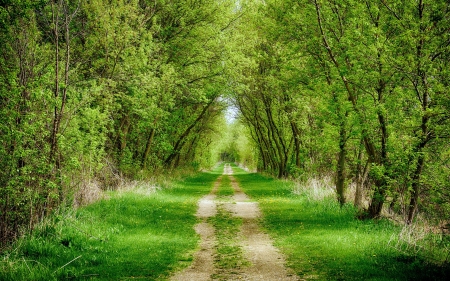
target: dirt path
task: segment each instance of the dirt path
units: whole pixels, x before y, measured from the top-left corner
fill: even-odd
[[[273,245],[272,241],[269,236],[261,231],[257,223],[261,215],[257,202],[252,202],[248,196],[242,191],[232,174],[233,172],[229,164],[225,166],[224,174],[229,176],[234,190],[234,194],[231,201],[225,202],[220,202],[215,195],[221,183],[222,176],[218,178],[210,194],[202,198],[198,203],[199,207],[196,215],[203,220],[195,226],[195,231],[201,236],[200,250],[195,253],[193,262],[191,266],[173,276],[171,280],[181,281],[196,280],[284,280],[300,280],[291,271],[284,266],[285,262],[284,258],[278,250]],[[232,274],[225,274],[226,279],[222,273],[220,279],[215,279],[219,270],[214,263],[216,240],[214,227],[207,222],[207,218],[216,216],[218,205],[222,206],[235,217],[242,218],[243,222],[238,237],[238,246],[242,248],[245,259],[249,262],[249,266],[234,269]]]

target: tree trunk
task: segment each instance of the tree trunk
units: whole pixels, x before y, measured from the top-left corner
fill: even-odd
[[[146,162],[151,150],[151,147],[155,133],[155,129],[153,127],[150,131],[149,137],[147,139],[145,150],[142,157],[141,165],[142,169],[146,169]]]
[[[301,143],[300,138],[300,134],[299,130],[297,126],[293,121],[290,122],[294,140],[295,154],[295,160],[296,166],[297,168],[301,168],[300,155]]]
[[[430,98],[426,71],[422,63],[423,58],[425,55],[423,51],[425,41],[423,36],[426,32],[426,26],[422,23],[425,6],[422,0],[418,1],[418,15],[420,24],[419,31],[421,36],[416,47],[417,72],[416,74],[417,80],[413,83],[417,95],[422,104],[421,133],[420,139],[421,140],[416,149],[415,153],[418,153],[418,158],[416,168],[412,176],[412,186],[411,197],[408,209],[407,224],[411,224],[412,222],[418,206],[420,190],[420,179],[425,162],[425,155],[423,154],[423,150],[430,139],[429,121],[431,117],[426,113],[430,106],[429,102]],[[422,92],[420,92],[419,84],[423,86]]]
[[[340,125],[339,140],[339,150],[337,167],[336,176],[336,189],[338,201],[342,207],[346,203],[345,197],[345,193],[346,187],[345,183],[346,175],[345,159],[347,154],[346,147],[347,135],[344,121],[341,121]]]
[[[204,116],[209,108],[214,103],[215,99],[213,97],[210,102],[206,105],[204,107],[199,115],[196,119],[183,133],[178,139],[175,144],[173,150],[173,152],[166,158],[165,162],[164,162],[166,166],[170,166],[175,158],[180,152],[182,147],[184,146],[186,137],[188,136],[190,132]]]
[[[356,189],[355,193],[354,204],[358,209],[362,209],[364,207],[362,206],[363,192],[364,184],[366,181],[369,170],[369,161],[367,161],[363,168],[361,164],[362,163],[363,153],[363,149],[364,148],[360,147],[358,153],[357,175],[356,184]],[[361,147],[362,145],[362,139],[361,141]]]
[[[287,161],[286,156],[287,153],[285,144],[282,137],[279,132],[274,120],[271,110],[272,110],[271,103],[264,95],[261,96],[265,106],[265,110],[268,121],[268,128],[271,138],[275,143],[276,149],[278,156],[278,178],[282,178],[286,176],[286,165]]]
[[[385,200],[386,194],[386,183],[384,179],[379,180],[375,181],[375,188],[374,193],[372,196],[372,201],[371,201],[369,206],[368,211],[369,218],[376,218],[380,216]]]
[[[413,176],[412,182],[412,186],[411,197],[408,209],[408,213],[406,222],[407,224],[411,224],[415,215],[417,208],[419,200],[420,188],[420,177],[423,169],[424,163],[424,156],[420,153],[417,165]]]
[[[54,70],[55,68],[54,89],[54,99],[56,100],[59,95],[59,27],[58,19],[59,17],[59,8],[55,0],[52,4],[52,14],[53,30],[53,34],[55,38],[55,53],[54,55],[55,61]],[[56,153],[57,143],[58,121],[59,117],[58,116],[58,109],[56,105],[54,108],[54,112],[52,130],[50,140],[50,151],[49,160],[51,164],[54,160],[54,157]]]

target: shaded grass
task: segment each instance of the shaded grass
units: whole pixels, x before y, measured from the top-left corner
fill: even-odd
[[[222,166],[218,166],[214,172],[202,173],[174,184],[169,188],[145,196],[131,191],[122,193],[113,192],[109,194],[109,199],[100,201],[75,212],[68,212],[53,216],[51,220],[43,224],[30,235],[20,240],[9,250],[2,254],[0,265],[0,280],[128,280],[136,278],[151,280],[167,277],[171,271],[184,266],[192,259],[192,254],[198,243],[198,237],[193,228],[198,219],[194,216],[199,198],[210,191],[212,184],[221,172]]]
[[[258,201],[264,216],[263,225],[275,240],[277,245],[287,255],[289,266],[293,268],[298,275],[309,280],[445,280],[448,275],[448,269],[434,265],[419,257],[405,255],[388,246],[390,238],[399,233],[401,228],[386,220],[374,220],[360,221],[355,219],[356,210],[351,205],[347,205],[342,208],[333,199],[327,198],[321,201],[313,201],[304,196],[292,194],[293,184],[289,182],[276,180],[256,174],[246,174],[241,172],[235,174],[235,178],[240,182],[240,186],[249,196]]]

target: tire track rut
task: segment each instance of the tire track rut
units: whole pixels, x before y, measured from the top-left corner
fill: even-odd
[[[202,221],[194,227],[201,239],[200,248],[194,255],[194,260],[190,266],[174,275],[171,280],[175,281],[200,280],[247,280],[251,281],[264,280],[284,280],[288,281],[293,280],[299,280],[291,270],[285,267],[285,261],[284,257],[277,248],[273,246],[273,242],[267,234],[261,231],[257,221],[261,218],[261,213],[257,202],[252,202],[250,198],[241,190],[236,180],[232,175],[233,171],[230,165],[226,163],[223,175],[229,176],[234,192],[231,201],[221,201],[215,196],[222,179],[222,175],[217,179],[210,193],[199,200],[196,216]],[[214,262],[217,241],[215,233],[220,230],[213,227],[207,220],[216,215],[218,206],[223,208],[229,212],[232,216],[242,218],[243,222],[238,235],[237,244],[243,251],[244,258],[248,261],[249,266],[242,267],[230,270],[230,272],[223,272],[223,269],[219,269]]]

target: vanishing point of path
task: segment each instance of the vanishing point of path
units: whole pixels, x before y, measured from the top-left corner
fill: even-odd
[[[198,210],[196,216],[201,219],[201,222],[195,226],[195,231],[201,236],[200,248],[194,255],[194,259],[191,266],[173,276],[171,280],[175,281],[204,280],[299,280],[292,271],[284,266],[285,262],[284,258],[273,243],[269,236],[261,231],[257,222],[261,215],[257,202],[252,202],[249,198],[240,188],[234,177],[232,175],[233,171],[230,165],[226,163],[223,174],[229,176],[234,192],[231,200],[222,200],[216,197],[216,193],[221,183],[222,175],[217,179],[210,194],[203,197],[198,203]],[[242,224],[236,240],[236,245],[242,249],[243,257],[246,261],[245,265],[226,271],[218,267],[215,261],[217,244],[216,233],[221,231],[208,222],[208,218],[216,216],[219,208],[228,212],[234,217],[242,218]]]

